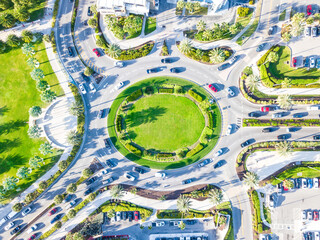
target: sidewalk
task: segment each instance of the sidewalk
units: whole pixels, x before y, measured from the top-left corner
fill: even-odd
[[[261,197],[260,191],[257,190],[258,195],[260,204],[260,210],[261,220],[262,220],[264,225],[270,228],[271,228],[271,226],[266,220],[264,214],[263,207],[264,199],[262,198]]]

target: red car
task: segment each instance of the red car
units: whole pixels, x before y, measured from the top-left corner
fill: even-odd
[[[296,67],[297,63],[297,60],[295,56],[292,60],[292,63],[293,67]]]
[[[283,190],[286,191],[290,190],[284,186],[283,185]]]
[[[98,56],[96,57],[100,57],[101,56],[98,50],[97,49],[93,49],[93,52]]]
[[[307,8],[307,14],[308,16],[311,15],[312,11],[312,5],[308,5]]]
[[[140,212],[136,211],[134,213],[134,220],[137,221],[139,220],[139,213]]]
[[[53,208],[49,213],[48,215],[50,216],[57,212],[57,208]]]
[[[261,112],[269,112],[270,108],[269,110],[269,107],[261,107]]]
[[[34,234],[27,240],[31,240],[36,239],[36,235]]]
[[[316,210],[314,210],[313,213],[313,219],[314,221],[318,221],[319,219],[319,212]]]
[[[217,92],[217,90],[212,83],[211,85],[210,83],[209,87],[212,91]]]

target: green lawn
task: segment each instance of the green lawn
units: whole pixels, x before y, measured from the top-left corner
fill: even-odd
[[[0,82],[1,80],[0,89],[1,94],[0,103],[0,162],[1,166],[0,175],[0,183],[8,176],[16,176],[17,169],[28,164],[29,158],[40,153],[38,149],[43,140],[39,139],[33,140],[28,137],[27,133],[29,116],[28,111],[31,106],[38,105],[45,108],[45,104],[40,99],[40,95],[35,86],[35,81],[31,79],[30,75],[31,69],[26,63],[27,57],[23,55],[21,49],[16,49],[4,54],[0,54]],[[64,94],[62,90],[48,60],[45,49],[44,44],[35,44],[37,52],[35,56],[41,64],[40,67],[44,72],[46,76],[45,78],[49,83],[54,91],[59,95]],[[45,164],[42,168],[32,172],[28,179],[22,180],[18,183],[18,187],[22,190],[31,185],[34,181],[51,167],[56,162],[57,158],[57,151],[54,155],[46,157]],[[11,193],[7,194],[13,197],[16,193]]]
[[[203,88],[189,81],[179,78],[163,76],[161,77],[155,77],[143,80],[136,83],[131,86],[118,95],[112,104],[110,112],[108,116],[108,129],[109,135],[113,143],[118,150],[122,154],[129,159],[130,159],[141,165],[152,168],[161,169],[170,169],[179,168],[193,163],[201,159],[207,155],[213,148],[216,144],[219,138],[221,129],[221,116],[219,108],[215,104],[213,107],[213,118],[214,124],[213,135],[212,139],[204,149],[190,158],[186,158],[179,161],[173,162],[158,162],[140,158],[133,154],[128,151],[120,142],[117,138],[114,121],[118,108],[125,98],[135,91],[140,89],[151,85],[155,87],[165,84],[178,84],[182,86],[186,89],[193,88],[199,93],[207,100],[210,96],[207,91]]]
[[[237,16],[236,20],[236,24],[237,22],[241,23],[241,24],[243,28],[247,26],[249,23],[251,19],[253,14],[253,10],[250,8],[249,14],[247,16],[243,17],[241,17]]]
[[[208,8],[206,7],[200,7],[200,9],[196,10],[195,9],[192,13],[190,12],[186,9],[185,14],[187,16],[196,16],[207,15],[208,11]]]
[[[145,34],[146,35],[156,30],[156,18],[154,17],[148,17],[146,21],[144,32]]]
[[[181,148],[190,146],[198,140],[205,126],[205,119],[197,105],[189,99],[185,97],[164,94],[162,95],[153,95],[149,97],[144,97],[135,102],[132,110],[128,111],[126,122],[127,131],[133,133],[129,137],[137,144],[147,149],[155,149],[160,150],[163,152],[171,152]]]
[[[286,14],[286,10],[282,11],[279,17],[279,21],[284,21],[285,19]]]

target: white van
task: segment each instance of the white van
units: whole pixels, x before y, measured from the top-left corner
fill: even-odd
[[[308,105],[307,110],[311,110],[309,111],[314,110],[319,110],[319,106],[317,105],[312,105],[314,106],[309,106]]]

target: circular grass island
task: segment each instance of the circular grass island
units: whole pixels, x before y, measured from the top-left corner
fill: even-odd
[[[182,167],[198,161],[210,152],[218,141],[221,128],[221,115],[218,106],[210,101],[211,97],[206,90],[192,82],[177,78],[163,76],[165,77],[154,77],[136,83],[131,86],[120,93],[113,103],[108,118],[108,130],[110,138],[117,150],[127,158],[141,165],[152,168],[161,169],[170,169]]]

